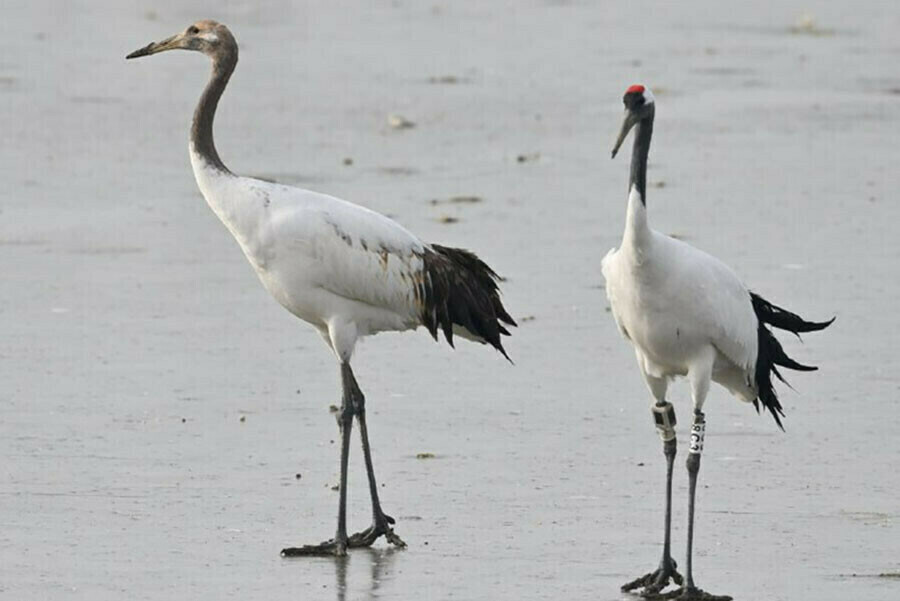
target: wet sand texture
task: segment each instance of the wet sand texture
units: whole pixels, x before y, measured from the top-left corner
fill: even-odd
[[[792,377],[797,393],[782,388],[787,434],[716,388],[707,402],[708,434],[699,491],[695,570],[698,585],[740,600],[890,601],[900,598],[898,433],[898,242],[900,13],[893,2],[666,3],[514,2],[225,2],[105,2],[12,2],[0,18],[0,432],[0,599],[620,599],[619,586],[657,563],[661,538],[664,462],[634,358],[608,313],[598,261],[622,234],[628,159],[608,160],[626,85],[640,81],[654,88],[658,105],[648,196],[653,226],[720,256],[762,295],[815,320],[838,314],[836,325],[804,345],[784,337],[789,354],[822,370]],[[522,324],[507,343],[515,368],[487,348],[460,342],[456,351],[417,334],[378,336],[358,348],[355,370],[368,399],[369,423],[385,509],[411,548],[354,552],[348,561],[283,561],[277,550],[331,536],[337,496],[337,432],[328,408],[339,400],[338,368],[315,333],[277,306],[262,289],[239,249],[199,196],[189,166],[186,144],[191,112],[209,70],[205,58],[176,52],[128,64],[123,55],[205,16],[229,24],[242,46],[241,61],[217,116],[216,144],[233,170],[332,193],[393,216],[425,240],[475,249],[505,277],[505,302]],[[350,529],[366,527],[369,517],[361,453],[356,441],[351,450]],[[676,462],[673,527],[674,558],[684,558],[686,482],[682,451]],[[689,411],[688,388],[678,385],[671,396],[684,425]]]

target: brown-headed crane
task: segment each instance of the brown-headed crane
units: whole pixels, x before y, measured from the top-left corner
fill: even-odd
[[[132,52],[127,59],[178,49],[197,51],[212,59],[212,73],[195,110],[190,135],[189,153],[196,182],[207,203],[237,241],[267,291],[288,311],[315,327],[339,361],[343,393],[338,419],[341,436],[339,501],[336,535],[323,543],[283,549],[284,556],[323,555],[345,556],[348,548],[371,545],[381,535],[398,548],[406,545],[392,529],[394,520],[381,509],[368,438],[364,397],[349,365],[358,339],[384,331],[403,331],[425,326],[436,340],[440,330],[452,346],[454,334],[493,346],[506,356],[501,339],[515,323],[501,303],[495,272],[470,251],[424,243],[398,223],[364,207],[324,194],[233,174],[223,163],[213,142],[213,122],[218,102],[238,61],[238,45],[227,27],[214,21],[202,20],[175,35]],[[374,517],[370,528],[348,537],[346,526],[347,472],[351,430],[354,417],[358,421]]]

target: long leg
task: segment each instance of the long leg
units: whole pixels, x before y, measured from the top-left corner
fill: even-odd
[[[365,398],[356,381],[349,363],[343,363],[342,368],[342,377],[345,389],[350,389],[354,407],[354,412],[358,420],[366,469],[372,505],[373,521],[372,526],[365,530],[350,537],[348,546],[355,547],[371,546],[380,536],[385,535],[388,542],[402,548],[406,546],[403,540],[393,532],[391,525],[395,523],[394,519],[383,512],[380,503],[368,436],[365,411]]]
[[[334,538],[317,545],[307,545],[300,547],[291,547],[283,549],[281,554],[285,557],[331,555],[340,557],[345,556],[348,545],[346,523],[347,477],[349,453],[349,446],[355,408],[355,404],[346,384],[344,381],[342,399],[342,405],[337,417],[341,438],[339,501],[337,530]],[[345,364],[349,370],[349,364],[342,362],[342,373]]]
[[[656,378],[644,373],[645,380],[657,401],[652,410],[658,433],[662,441],[667,464],[665,526],[663,552],[659,567],[656,571],[644,575],[622,586],[621,589],[626,592],[639,588],[644,589],[639,593],[647,598],[657,595],[669,584],[670,579],[680,585],[683,579],[676,569],[676,564],[671,555],[670,546],[671,524],[671,504],[673,465],[677,447],[675,428],[676,422],[674,408],[665,398],[667,382],[664,378]]]
[[[684,585],[678,599],[682,601],[732,601],[732,597],[712,595],[697,588],[694,583],[692,568],[692,558],[696,487],[700,464],[700,460],[704,444],[706,420],[702,409],[710,385],[714,355],[712,351],[706,360],[698,363],[689,370],[688,376],[691,382],[694,411],[693,423],[691,429],[690,447],[686,463],[689,479],[688,524],[687,539],[686,576]]]

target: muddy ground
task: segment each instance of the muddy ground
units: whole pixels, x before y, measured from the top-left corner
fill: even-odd
[[[900,132],[900,13],[893,2],[650,3],[638,2],[269,2],[10,2],[0,20],[0,452],[0,597],[7,599],[621,599],[619,585],[656,565],[661,537],[664,462],[632,351],[615,330],[603,289],[599,260],[622,236],[628,158],[608,159],[627,85],[642,81],[654,90],[658,104],[648,197],[652,225],[724,258],[755,291],[810,318],[838,317],[831,330],[784,344],[798,360],[822,366],[818,373],[792,375],[796,393],[782,386],[787,433],[716,388],[707,403],[708,433],[699,494],[695,570],[698,586],[742,600],[888,601],[900,598],[897,304]],[[233,170],[335,194],[388,214],[428,241],[475,249],[506,278],[503,298],[521,325],[507,345],[515,367],[487,348],[461,342],[455,351],[422,333],[378,336],[359,346],[354,367],[369,401],[370,432],[385,505],[410,549],[355,551],[348,560],[282,560],[281,546],[320,541],[333,533],[337,496],[337,430],[328,407],[339,398],[338,368],[316,333],[269,299],[233,240],[201,199],[190,170],[186,142],[190,116],[209,69],[202,56],[174,53],[126,63],[124,54],[208,16],[229,24],[241,44],[241,63],[222,102],[216,132],[220,153]],[[353,444],[350,527],[369,525],[361,452]],[[673,537],[676,560],[684,558],[686,487],[682,453],[677,462]],[[690,409],[687,388],[672,389],[683,423]]]

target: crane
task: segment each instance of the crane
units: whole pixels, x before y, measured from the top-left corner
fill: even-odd
[[[455,335],[492,346],[509,359],[500,339],[515,322],[501,303],[497,274],[471,251],[422,242],[398,223],[367,208],[324,194],[237,175],[224,166],[213,141],[213,122],[218,102],[238,61],[238,45],[226,25],[204,19],[174,35],[127,54],[128,60],[176,49],[199,51],[212,60],[212,73],[195,109],[190,135],[190,158],[197,185],[209,206],[235,238],[266,290],[289,312],[316,328],[341,365],[342,404],[337,416],[341,438],[338,520],[335,536],[322,543],[282,549],[282,556],[346,555],[348,548],[369,546],[381,536],[399,548],[406,544],[392,529],[396,521],[382,510],[375,478],[366,422],[365,399],[350,365],[357,340],[380,332],[411,330],[423,325],[436,341],[440,330],[451,347]],[[358,422],[372,505],[372,526],[349,537],[346,528],[347,475],[350,437],[354,418]]]
[[[621,335],[633,344],[641,374],[654,399],[652,412],[667,462],[665,527],[662,559],[658,569],[622,586],[623,591],[639,590],[644,597],[657,597],[671,580],[683,587],[674,593],[683,601],[731,601],[731,596],[709,594],[695,587],[692,571],[692,555],[695,493],[707,422],[703,408],[712,381],[720,384],[741,400],[768,410],[781,428],[782,407],[772,383],[772,376],[783,380],[778,367],[804,371],[816,370],[789,358],[769,326],[797,334],[825,329],[833,320],[813,323],[773,304],[747,289],[732,269],[714,257],[686,243],[653,230],[648,223],[646,201],[647,164],[655,114],[655,99],[650,89],[638,83],[627,88],[623,98],[625,109],[624,121],[612,152],[613,159],[631,129],[635,130],[630,172],[628,201],[623,239],[619,247],[610,251],[601,263],[612,313]],[[686,577],[678,573],[670,549],[672,470],[676,453],[675,410],[666,397],[669,381],[678,376],[688,377],[694,407],[687,464],[689,484]]]

